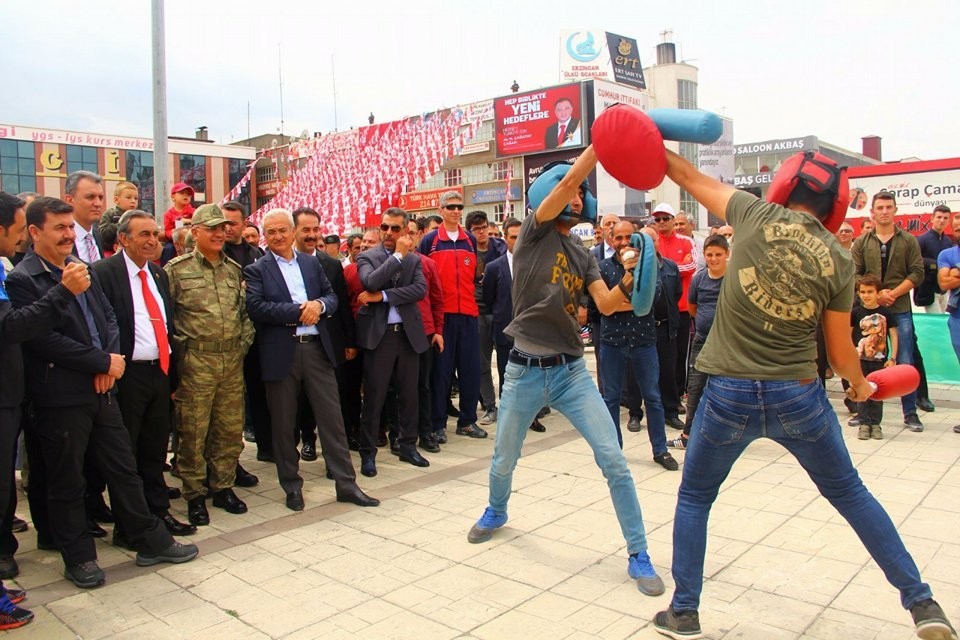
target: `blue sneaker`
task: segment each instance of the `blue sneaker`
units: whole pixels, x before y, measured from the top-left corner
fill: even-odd
[[[488,506],[481,517],[469,532],[467,538],[470,543],[479,543],[487,541],[491,538],[494,530],[501,527],[507,522],[508,518],[507,513],[496,512]]]
[[[652,596],[657,596],[665,593],[665,586],[662,580],[657,574],[653,566],[647,551],[643,551],[636,554],[630,555],[628,562],[628,574],[631,578],[636,580],[638,589],[645,595]]]

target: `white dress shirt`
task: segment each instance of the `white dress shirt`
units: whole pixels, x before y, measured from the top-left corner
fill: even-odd
[[[134,315],[134,345],[132,361],[150,361],[159,359],[159,348],[154,329],[148,312],[143,294],[141,280],[139,276],[140,268],[123,252],[124,260],[128,275],[132,296]],[[145,265],[146,277],[148,288],[159,306],[162,318],[165,326],[167,321],[166,312],[163,301],[153,275]]]
[[[272,252],[280,269],[281,274],[285,282],[292,301],[297,304],[301,304],[309,301],[304,283],[303,276],[297,261],[297,253],[295,250],[293,256],[289,261]],[[315,325],[298,325],[294,335],[317,335],[320,333]],[[324,313],[323,304],[321,301],[321,315]]]
[[[86,230],[80,224],[75,224],[74,228],[76,236],[75,242],[80,259],[89,264],[100,260],[102,257],[96,243],[95,238],[92,237],[92,230]],[[91,240],[93,240],[93,255],[90,254],[88,245],[87,236],[91,236]]]

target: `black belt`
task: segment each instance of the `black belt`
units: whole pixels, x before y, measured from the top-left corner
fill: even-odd
[[[161,363],[159,359],[152,360],[134,360],[130,361],[129,365],[146,366],[157,366]]]
[[[545,356],[536,356],[519,352],[515,349],[510,351],[508,359],[510,362],[528,367],[534,367],[544,369],[579,360],[582,356],[574,356],[566,354],[560,354]]]
[[[655,326],[659,326],[668,322],[668,320],[666,319],[664,320],[655,320]]]
[[[401,332],[403,329],[403,323],[392,323],[387,325],[387,331],[397,332]]]
[[[316,342],[319,338],[319,334],[306,334],[302,335],[296,335],[295,338],[299,343],[307,343]]]

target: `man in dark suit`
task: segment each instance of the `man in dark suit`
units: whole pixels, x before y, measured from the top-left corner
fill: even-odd
[[[513,250],[519,235],[521,222],[514,218],[509,218],[503,222],[503,231],[507,252],[486,265],[483,276],[484,286],[482,294],[486,305],[492,315],[491,330],[497,356],[497,365],[499,377],[499,388],[498,395],[502,395],[506,365],[514,342],[512,338],[504,333],[504,329],[513,319],[512,286]],[[537,417],[530,426],[531,431],[545,432],[545,428]]]
[[[364,351],[364,399],[361,417],[360,450],[362,464],[360,472],[367,476],[376,476],[376,437],[384,402],[392,374],[396,383],[399,414],[397,443],[400,460],[419,467],[427,467],[430,463],[417,451],[418,427],[418,388],[419,355],[430,347],[422,323],[418,303],[426,295],[427,289],[420,258],[414,250],[414,240],[409,234],[407,212],[392,206],[382,214],[380,245],[359,255],[357,259],[359,277],[364,290],[358,297],[361,305],[357,317],[357,342]]]
[[[66,179],[64,200],[73,207],[73,216],[75,223],[76,240],[74,244],[73,255],[90,264],[102,259],[104,250],[111,247],[104,247],[99,228],[99,219],[103,213],[105,198],[102,177],[90,171],[81,170],[71,173]]]
[[[337,305],[327,325],[335,357],[334,365],[337,380],[341,411],[348,440],[355,439],[355,433],[359,425],[359,406],[352,408],[345,397],[346,385],[350,383],[345,378],[345,363],[353,361],[358,355],[355,339],[355,326],[342,263],[316,247],[321,238],[320,215],[316,210],[305,206],[297,209],[292,213],[294,224],[295,249],[300,254],[312,255],[317,258],[337,298]],[[316,445],[316,420],[305,399],[301,397],[300,435],[302,444],[300,455],[303,461],[317,460]]]
[[[262,370],[271,415],[273,446],[280,483],[286,494],[286,506],[295,511],[303,510],[302,479],[298,472],[298,453],[296,447],[296,413],[299,394],[304,390],[315,415],[325,416],[318,431],[328,471],[336,482],[337,500],[364,506],[378,506],[379,501],[366,495],[357,485],[342,422],[333,365],[336,359],[327,326],[330,315],[336,310],[337,299],[318,261],[294,252],[294,221],[288,211],[276,208],[263,217],[262,230],[269,250],[262,258],[244,270],[247,287],[246,304],[250,318],[256,323],[259,336]]]
[[[572,117],[574,110],[573,102],[568,98],[563,97],[556,101],[554,107],[554,114],[557,118],[557,122],[548,127],[545,133],[545,148],[550,149],[566,146],[579,146],[583,140],[579,129],[580,119]]]
[[[169,338],[173,333],[171,304],[168,278],[165,272],[151,261],[159,249],[159,232],[156,219],[145,211],[133,210],[121,215],[117,229],[122,251],[94,265],[93,270],[99,277],[104,294],[113,307],[118,323],[120,352],[127,363],[125,374],[117,383],[117,396],[124,425],[128,430],[147,505],[173,535],[190,535],[196,532],[195,526],[177,521],[170,513],[169,493],[163,474],[171,423],[170,394],[175,387]],[[114,528],[114,545],[130,547],[119,525]]]
[[[198,547],[175,542],[160,520],[150,513],[145,502],[142,482],[138,476],[128,434],[113,396],[115,383],[125,372],[124,356],[119,353],[119,334],[113,310],[103,293],[97,274],[92,274],[91,286],[58,319],[53,331],[25,343],[25,383],[35,417],[29,424],[45,460],[49,519],[54,544],[62,551],[66,577],[79,587],[88,588],[103,584],[106,576],[96,563],[96,548],[86,526],[83,465],[86,453],[110,486],[113,508],[128,540],[139,549],[137,564],[143,566],[166,562],[181,563],[194,559]],[[55,198],[39,197],[27,208],[26,220],[35,247],[8,278],[9,295],[15,307],[27,307],[43,297],[61,281],[72,251],[75,236],[71,205]],[[38,480],[31,474],[31,489]]]

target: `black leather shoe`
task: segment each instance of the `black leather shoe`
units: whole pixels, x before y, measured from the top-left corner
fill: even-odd
[[[457,435],[462,435],[480,439],[485,438],[488,436],[487,432],[472,422],[471,424],[457,427],[456,432]]]
[[[531,425],[530,425],[529,429],[535,432],[542,433],[546,431],[546,428],[536,417]]]
[[[551,410],[549,406],[548,406],[541,408],[537,415],[538,419],[542,418],[551,413]]]
[[[454,406],[452,402],[448,401],[446,412],[447,416],[452,417],[459,417],[460,413],[458,409]]]
[[[438,444],[442,445],[447,444],[448,440],[447,437],[446,430],[447,429],[443,428],[435,432],[435,436]]]
[[[367,477],[375,477],[377,474],[377,470],[375,462],[375,458],[371,457],[361,458],[361,474]]]
[[[81,588],[92,588],[104,584],[105,580],[105,575],[94,560],[79,564],[65,567],[65,577],[77,586]]]
[[[679,467],[676,461],[668,451],[664,453],[653,457],[654,461],[666,469],[672,471],[676,471]]]
[[[334,477],[332,473],[329,469],[327,469],[325,475],[328,480],[334,480]]]
[[[388,442],[388,438],[386,434],[378,434],[377,442],[377,446],[380,447],[386,446]]]
[[[670,427],[681,430],[684,429],[685,425],[677,416],[670,416],[665,419],[665,424]]]
[[[87,516],[97,522],[106,523],[114,523],[115,519],[111,510],[101,498],[99,504],[89,505],[87,507]]]
[[[234,485],[239,487],[248,488],[256,486],[260,479],[255,475],[247,471],[238,463],[236,470]]]
[[[182,497],[182,492],[180,488],[174,487],[168,487],[167,490],[168,495],[168,499],[172,500],[174,499],[178,499]]]
[[[258,451],[256,458],[259,461],[270,463],[275,463],[276,461],[274,456],[272,452]]]
[[[106,537],[107,531],[101,527],[93,520],[88,520],[87,525],[87,531],[90,536],[96,538],[101,538]]]
[[[360,444],[356,437],[352,435],[348,437],[348,446],[349,450],[354,451],[360,451]]]
[[[434,433],[430,433],[419,438],[419,447],[425,451],[432,453],[437,453],[441,451],[441,449]]]
[[[14,516],[12,520],[11,529],[14,533],[19,533],[27,531],[29,527],[28,523],[24,520],[18,517]]]
[[[205,496],[198,496],[188,501],[188,520],[190,524],[197,526],[208,526],[210,521],[205,502]]]
[[[630,415],[628,420],[627,427],[628,431],[633,432],[637,432],[641,431],[641,421],[639,417],[635,415]]]
[[[375,507],[380,505],[380,501],[365,494],[359,487],[355,487],[353,490],[343,493],[337,493],[337,501],[340,502],[352,503],[362,507]]]
[[[414,466],[421,467],[430,467],[430,462],[414,449],[412,451],[405,453],[398,453],[399,461],[408,463]]]
[[[916,407],[926,412],[935,412],[935,406],[929,398],[917,398],[916,403]]]
[[[38,536],[37,543],[37,549],[47,551],[59,551],[59,547],[51,541],[45,540],[41,540]]]
[[[301,490],[296,490],[286,494],[286,507],[293,511],[302,511],[305,506],[303,495]]]
[[[393,455],[400,456],[401,454],[401,450],[399,444],[395,441],[390,441],[390,450]]]
[[[17,563],[13,556],[14,555],[5,555],[0,557],[0,579],[11,579],[19,575],[19,568]]]
[[[168,512],[159,517],[170,534],[176,536],[187,536],[196,533],[197,529],[195,525],[180,522]]]
[[[317,455],[316,451],[315,444],[307,443],[303,443],[300,453],[300,458],[304,461],[314,461],[317,459]]]
[[[214,494],[212,502],[213,506],[224,509],[229,513],[236,514],[241,514],[247,512],[247,505],[236,496],[232,489],[228,488],[219,491]]]

